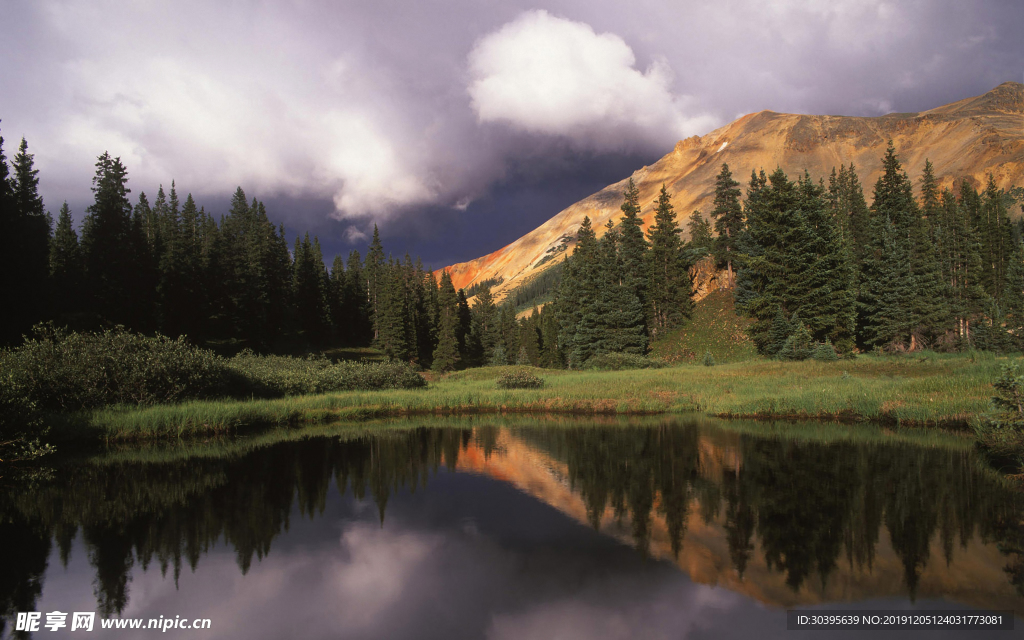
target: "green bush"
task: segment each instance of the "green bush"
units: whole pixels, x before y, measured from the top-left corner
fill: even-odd
[[[993,384],[997,394],[992,398],[992,410],[976,422],[974,426],[977,439],[982,448],[986,450],[997,459],[1010,461],[1018,470],[1024,468],[1024,375],[1021,371],[1020,365],[1015,363],[1002,366],[1000,377]]]
[[[830,340],[826,339],[826,341],[817,345],[812,355],[812,359],[819,361],[834,361],[838,360],[838,356]]]
[[[298,358],[281,356],[258,356],[248,351],[227,360],[210,351],[192,346],[183,338],[151,337],[129,332],[120,327],[98,333],[76,333],[47,326],[37,327],[37,336],[16,349],[0,351],[0,420],[18,422],[25,411],[68,411],[97,408],[109,405],[148,405],[173,403],[191,399],[227,397],[274,397],[345,390],[425,387],[426,381],[407,364],[398,362],[363,363],[345,362],[335,364],[323,357]],[[19,398],[30,404],[21,408]]]
[[[45,325],[36,328],[36,337],[16,349],[0,352],[0,369],[9,375],[3,385],[14,385],[26,390],[29,399],[43,410],[69,411],[113,404],[143,405],[173,402],[191,398],[222,395],[225,373],[221,360],[212,352],[192,346],[182,338],[172,339],[162,336],[149,337],[127,331],[120,327],[98,333],[75,333]]]
[[[230,395],[243,396],[276,397],[290,395],[315,394],[335,391],[413,388],[425,386],[426,380],[405,363],[393,361],[370,363],[345,362],[335,363],[321,356],[302,358],[268,355],[262,356],[245,351],[226,361],[226,368],[231,374]]]
[[[504,373],[497,378],[496,385],[498,389],[534,389],[543,387],[545,381],[526,369],[518,368]]]
[[[10,371],[0,370],[0,434],[0,463],[29,459],[54,451],[53,447],[42,443],[40,438],[46,435],[48,431],[35,404],[29,397],[29,393],[14,377]]]
[[[666,362],[660,359],[652,358],[634,354],[620,353],[604,353],[606,354],[595,355],[586,361],[584,369],[607,371],[637,369],[660,368],[668,366]]]
[[[704,366],[715,366],[716,362],[710,350],[705,352],[702,362]]]
[[[794,332],[793,334],[788,337],[783,346],[776,356],[780,359],[798,361],[805,360],[812,356],[814,350],[812,338],[806,326],[801,323]]]

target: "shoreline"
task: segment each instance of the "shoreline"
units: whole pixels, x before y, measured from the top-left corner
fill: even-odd
[[[987,410],[994,380],[1006,358],[976,358],[960,355],[926,357],[902,356],[863,356],[853,360],[830,362],[785,362],[758,360],[707,367],[696,365],[621,371],[576,371],[531,369],[547,381],[542,389],[498,390],[493,381],[511,367],[489,367],[459,371],[433,380],[427,388],[377,391],[352,391],[262,399],[195,400],[177,404],[142,407],[112,407],[69,414],[50,414],[52,442],[71,446],[84,441],[115,442],[149,441],[243,433],[277,427],[298,427],[339,420],[356,422],[382,418],[516,414],[546,414],[576,416],[627,416],[699,414],[722,419],[816,421],[968,431],[972,420]]]

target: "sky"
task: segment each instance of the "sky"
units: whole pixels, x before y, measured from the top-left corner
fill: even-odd
[[[528,232],[565,207],[665,155],[680,138],[704,134],[754,110],[870,116],[923,110],[989,91],[1003,81],[1024,81],[1024,6],[1017,0],[964,2],[855,0],[739,2],[563,0],[535,4],[518,0],[294,1],[162,2],[3,0],[0,10],[0,124],[8,158],[24,136],[35,159],[45,204],[54,214],[65,199],[79,220],[90,202],[95,158],[107,150],[126,164],[133,198],[175,181],[180,196],[190,192],[209,213],[223,214],[237,186],[266,203],[272,220],[284,224],[290,237],[308,231],[319,238],[327,258],[365,248],[376,223],[387,251],[420,257],[434,268],[484,255]]]

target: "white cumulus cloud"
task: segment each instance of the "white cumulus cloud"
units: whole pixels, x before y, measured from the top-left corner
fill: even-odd
[[[688,114],[691,98],[672,93],[672,72],[664,61],[657,59],[643,72],[636,68],[636,58],[630,46],[619,36],[609,33],[598,34],[589,25],[554,16],[542,9],[527,12],[478,41],[469,57],[471,81],[469,91],[479,122],[503,122],[528,132],[566,136],[598,148],[620,145],[639,136],[644,141],[669,141],[696,133],[703,133],[718,122],[714,117]]]

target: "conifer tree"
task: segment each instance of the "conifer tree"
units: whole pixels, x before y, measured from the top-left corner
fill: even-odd
[[[32,325],[44,319],[49,313],[49,274],[48,255],[52,220],[45,210],[42,199],[38,192],[38,171],[34,167],[33,154],[29,154],[26,140],[22,138],[18,152],[13,159],[13,171],[9,188],[13,201],[12,215],[10,219],[12,224],[13,244],[5,249],[10,252],[8,258],[11,262],[5,275],[9,280],[9,293],[4,297],[16,302],[7,305],[4,314],[12,325],[6,341],[14,343],[21,334],[28,333]]]
[[[887,214],[875,217],[877,248],[865,262],[865,285],[862,291],[863,325],[861,329],[864,341],[868,346],[898,348],[906,346],[915,323],[911,305],[914,295],[914,282],[909,249],[900,236],[900,232]]]
[[[472,315],[464,289],[460,288],[457,292],[458,306],[458,317],[459,321],[457,329],[457,338],[459,343],[460,359],[463,363],[472,361],[470,353],[471,349],[470,339],[472,326]]]
[[[543,349],[539,310],[535,306],[531,314],[520,321],[520,354],[525,352],[526,360],[525,364],[529,364],[535,366],[542,366],[541,361],[542,347]]]
[[[735,284],[733,268],[733,255],[737,250],[736,242],[742,231],[744,222],[742,208],[739,200],[740,194],[739,183],[732,178],[732,174],[727,164],[723,162],[721,170],[716,179],[714,206],[710,216],[715,220],[715,230],[718,235],[715,243],[716,251],[720,260],[725,262],[727,269],[727,286],[731,288]]]
[[[374,344],[389,357],[401,360],[410,360],[410,351],[408,343],[408,310],[404,284],[399,265],[390,259],[380,273],[378,281],[377,338]]]
[[[565,359],[558,340],[559,328],[558,319],[554,304],[550,303],[541,309],[539,321],[540,327],[542,350],[540,362],[542,367],[564,369]]]
[[[385,264],[385,258],[376,223],[371,243],[364,265],[363,270],[366,281],[366,288],[368,304],[368,313],[372,328],[374,342],[378,339],[379,329],[377,317],[378,311],[378,300],[381,286],[380,282]]]
[[[369,319],[368,298],[366,291],[366,279],[363,272],[361,256],[357,250],[352,250],[348,257],[345,274],[345,286],[342,303],[344,314],[347,319],[348,332],[342,338],[343,344],[355,346],[364,346],[370,343],[372,336],[372,327]]]
[[[647,255],[648,261],[649,322],[652,335],[656,336],[678,325],[690,316],[692,311],[691,284],[687,268],[682,259],[680,234],[681,230],[676,223],[676,218],[667,189],[663,184],[659,195],[653,224],[648,230],[648,239],[651,247]]]
[[[438,343],[433,355],[433,370],[445,372],[454,370],[460,359],[458,339],[459,321],[459,304],[457,295],[448,272],[443,269],[438,296]]]
[[[504,352],[513,359],[519,351],[520,345],[519,325],[516,316],[516,309],[510,304],[504,304],[499,307],[497,322],[498,341],[503,347]]]
[[[598,250],[596,237],[589,218],[585,216],[577,233],[576,245],[571,256],[566,258],[562,279],[555,294],[555,307],[557,311],[559,330],[557,341],[565,353],[570,367],[577,367],[583,363],[573,360],[572,353],[575,343],[575,337],[581,318],[595,298],[597,283]]]
[[[789,336],[792,335],[794,329],[791,322],[788,320],[780,307],[778,307],[774,316],[768,333],[766,345],[764,351],[765,355],[773,356],[777,356],[785,344]]]
[[[639,202],[639,192],[631,177],[627,182],[624,194],[624,201],[620,208],[623,213],[619,227],[619,253],[622,269],[623,282],[632,289],[633,293],[640,302],[642,307],[646,308],[647,300],[647,270],[646,253],[649,247],[642,228],[641,208]]]
[[[112,158],[105,151],[98,159],[93,183],[94,203],[88,207],[82,228],[81,244],[84,262],[89,311],[116,324],[130,325],[133,301],[130,280],[132,273],[131,254],[124,249],[131,246],[132,207],[128,199],[127,171],[119,158]]]
[[[17,305],[18,287],[16,280],[17,267],[15,257],[18,232],[18,216],[14,194],[9,175],[9,167],[3,149],[3,137],[0,135],[0,300],[5,308]],[[13,344],[20,340],[20,320],[9,314],[0,314],[0,345]]]
[[[418,260],[417,265],[417,276],[419,284],[419,306],[418,345],[422,367],[432,366],[433,354],[437,345],[438,329],[437,325],[438,313],[438,286],[432,272],[425,270]]]
[[[60,210],[53,238],[51,239],[49,256],[50,264],[50,275],[54,304],[54,317],[59,321],[63,321],[73,314],[80,311],[82,302],[81,296],[83,271],[82,257],[77,234],[73,227],[70,210],[65,200]]]
[[[684,245],[685,261],[688,265],[692,265],[704,257],[711,254],[713,249],[715,240],[711,225],[703,216],[699,210],[694,210],[686,223],[689,239]],[[739,235],[734,240],[739,241]]]
[[[593,272],[596,286],[592,300],[582,308],[581,318],[574,336],[572,360],[582,367],[590,357],[606,353],[631,353],[641,355],[646,351],[647,339],[644,323],[644,311],[632,289],[625,284],[618,255],[618,234],[610,230],[598,244],[597,268]]]
[[[336,254],[332,262],[329,275],[329,309],[334,339],[338,341],[346,340],[352,331],[352,320],[345,305],[345,296],[347,282],[344,259],[341,254]]]
[[[472,354],[474,363],[485,364],[493,352],[497,337],[496,315],[497,311],[489,286],[485,286],[476,294],[472,311],[472,324],[471,328],[472,342],[476,351]]]
[[[315,345],[323,345],[328,341],[330,334],[330,319],[328,303],[328,290],[329,284],[322,258],[322,252],[317,239],[311,242],[307,232],[303,239],[296,238],[295,242],[293,272],[293,292],[298,324],[306,340]]]
[[[794,252],[806,258],[806,271],[793,280],[798,291],[792,293],[794,311],[804,320],[813,340],[819,342],[829,340],[843,352],[854,348],[856,315],[853,267],[849,251],[844,241],[839,222],[827,208],[823,188],[814,184],[807,172],[799,182],[799,223],[804,225],[803,244],[794,246]]]

